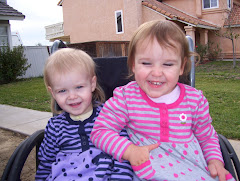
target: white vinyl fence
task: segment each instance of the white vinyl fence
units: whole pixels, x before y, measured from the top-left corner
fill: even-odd
[[[49,56],[49,49],[51,49],[47,46],[24,46],[24,52],[25,56],[28,60],[28,64],[31,64],[31,67],[28,68],[25,74],[19,78],[25,78],[36,77],[43,76],[43,72],[44,66],[46,61]]]

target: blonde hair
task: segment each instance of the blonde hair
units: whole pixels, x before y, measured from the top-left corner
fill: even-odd
[[[96,68],[95,62],[93,60],[88,54],[83,51],[78,49],[68,48],[63,48],[58,50],[51,55],[49,57],[45,65],[44,72],[44,80],[47,91],[49,86],[51,87],[51,76],[54,75],[54,72],[61,73],[66,73],[71,71],[74,69],[86,70],[87,73],[92,77],[96,76],[95,70]],[[92,98],[93,106],[99,105],[95,102],[102,103],[105,101],[105,96],[103,90],[97,82],[95,92],[94,90]],[[51,98],[51,109],[53,113],[59,114],[61,111],[56,110],[55,105],[54,107],[55,101],[52,96]]]
[[[133,76],[132,67],[133,67],[135,58],[136,50],[137,45],[141,44],[142,42],[148,38],[150,38],[150,41],[153,41],[154,38],[156,38],[160,46],[167,47],[171,47],[177,49],[181,48],[180,49],[181,57],[181,65],[183,66],[185,65],[183,74],[186,75],[189,73],[191,66],[190,56],[193,54],[189,51],[189,47],[187,39],[185,35],[178,25],[170,21],[166,20],[161,21],[157,20],[153,20],[155,21],[150,21],[143,24],[136,30],[131,40],[129,45],[128,56],[128,60],[129,76]]]

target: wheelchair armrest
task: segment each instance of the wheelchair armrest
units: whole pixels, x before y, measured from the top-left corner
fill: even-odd
[[[8,178],[10,172],[12,168],[12,166],[16,157],[16,156],[21,148],[23,147],[21,146],[25,143],[26,139],[22,141],[17,147],[14,151],[9,159],[5,168],[2,175],[1,180],[1,181],[5,181],[9,179]]]
[[[20,145],[18,146],[21,148],[18,148],[16,155],[14,160],[8,177],[8,181],[13,181],[20,180],[20,177],[22,169],[30,153],[35,146],[36,146],[36,155],[37,157],[38,150],[42,141],[44,137],[44,130],[38,130],[30,136]],[[37,167],[39,162],[36,158],[36,165]]]
[[[236,153],[227,138],[220,134],[218,134],[219,140],[220,145],[224,161],[225,165],[225,167],[232,175],[235,179],[240,178],[240,163]]]

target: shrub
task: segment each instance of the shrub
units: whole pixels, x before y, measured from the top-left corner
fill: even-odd
[[[27,64],[27,60],[25,57],[24,50],[23,46],[13,47],[15,48],[11,49],[7,46],[2,46],[4,47],[0,47],[0,84],[12,82],[16,80],[18,76],[20,76],[24,75],[26,71],[31,65],[29,64]]]
[[[207,45],[197,44],[196,47],[196,52],[199,54],[200,58],[200,63],[203,63],[204,62],[204,58],[206,57],[208,50],[208,45],[206,44]]]
[[[208,42],[208,55],[207,55],[209,60],[212,61],[216,60],[219,56],[221,54],[222,50],[219,46],[219,43],[218,45],[217,43],[215,47],[213,42]]]
[[[196,47],[196,52],[200,55],[201,61],[200,59],[200,63],[203,63],[205,59],[207,59],[211,61],[213,61],[217,59],[222,51],[222,50],[217,43],[215,47],[214,44],[214,43],[209,41],[208,43],[204,45],[200,44],[197,44]]]

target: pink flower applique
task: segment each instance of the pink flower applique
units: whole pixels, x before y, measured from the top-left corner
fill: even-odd
[[[186,124],[187,116],[187,115],[183,113],[181,114],[180,114],[179,118],[181,122],[181,124]]]

